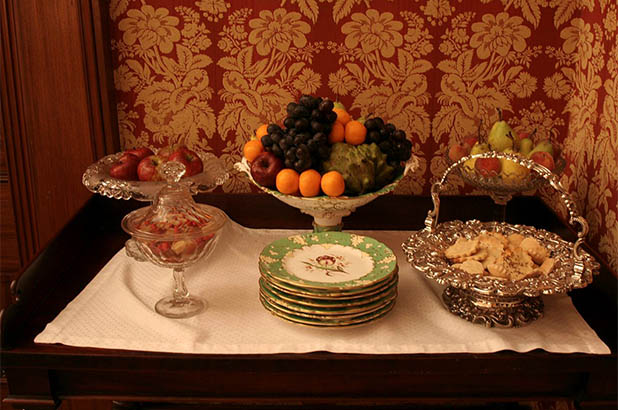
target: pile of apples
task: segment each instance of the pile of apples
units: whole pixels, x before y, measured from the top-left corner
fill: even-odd
[[[174,161],[179,162],[185,165],[186,171],[183,177],[189,177],[203,172],[203,162],[197,154],[183,145],[171,145],[158,150],[156,154],[149,147],[141,147],[125,150],[118,160],[111,165],[109,173],[112,178],[131,181],[161,181],[164,179],[161,170],[161,165],[168,161]]]
[[[552,172],[555,168],[554,149],[550,141],[546,139],[540,141],[535,144],[532,139],[537,129],[530,133],[522,132],[515,136],[509,124],[502,119],[501,112],[498,108],[499,118],[493,125],[486,142],[479,141],[477,137],[466,137],[463,142],[452,145],[448,152],[448,157],[453,163],[466,156],[493,151],[514,154],[531,160],[543,166]],[[520,183],[530,174],[528,169],[508,159],[488,158],[481,158],[467,160],[464,165],[464,169],[469,172],[475,172],[484,177],[499,177],[505,182],[515,184]]]

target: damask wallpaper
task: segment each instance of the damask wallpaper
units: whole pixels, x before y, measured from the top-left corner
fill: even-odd
[[[568,164],[561,178],[591,225],[589,240],[605,256],[614,270],[618,270],[618,43],[618,6],[614,0],[227,0],[110,0],[114,76],[121,141],[124,147],[143,145],[158,147],[181,142],[196,150],[222,157],[230,166],[240,159],[242,146],[261,123],[283,121],[287,103],[306,93],[342,101],[354,116],[379,115],[405,130],[422,165],[416,174],[401,182],[398,193],[428,194],[430,184],[446,169],[445,153],[450,144],[476,132],[481,120],[484,134],[497,118],[497,106],[516,132],[537,130],[536,139],[551,138]],[[245,177],[235,174],[222,190],[229,193],[252,190]],[[561,213],[555,193],[544,189],[541,194]],[[454,182],[452,193],[473,192],[460,180]]]

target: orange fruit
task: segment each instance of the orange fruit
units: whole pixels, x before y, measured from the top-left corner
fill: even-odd
[[[243,154],[247,161],[252,162],[264,149],[262,144],[260,140],[256,140],[252,139],[245,144],[243,148]]]
[[[284,194],[294,194],[298,191],[299,187],[299,174],[295,170],[288,168],[280,170],[276,177],[276,187],[278,191]]]
[[[331,197],[337,197],[343,194],[345,187],[345,182],[343,176],[337,171],[331,171],[324,174],[321,179],[321,188],[323,192],[327,195]]]
[[[367,130],[364,125],[360,122],[355,120],[350,120],[345,126],[345,139],[346,143],[353,145],[360,145],[365,141]]]
[[[304,171],[300,174],[299,181],[299,187],[301,195],[305,197],[310,197],[317,196],[320,191],[321,176],[319,172],[313,169],[309,169]]]
[[[344,126],[351,120],[351,116],[349,114],[345,109],[339,108],[333,108],[333,110],[337,115],[337,121],[341,122]]]
[[[344,126],[341,122],[337,121],[336,120],[332,127],[331,133],[329,134],[328,139],[329,143],[332,144],[345,141],[344,140],[344,136],[345,130]]]
[[[262,124],[256,131],[255,137],[257,138],[255,139],[261,140],[261,137],[267,134],[268,132],[267,133],[268,124]]]

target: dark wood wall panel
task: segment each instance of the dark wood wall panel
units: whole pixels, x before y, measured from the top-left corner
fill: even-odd
[[[29,161],[21,164],[14,164],[13,170],[30,175],[33,203],[21,205],[33,207],[36,226],[35,244],[38,249],[52,237],[90,196],[81,184],[81,175],[86,166],[94,160],[89,104],[89,100],[81,35],[80,13],[74,1],[66,0],[43,1],[35,0],[10,0],[15,23],[16,62],[21,75],[22,113],[24,119]]]

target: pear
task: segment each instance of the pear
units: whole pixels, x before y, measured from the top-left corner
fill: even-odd
[[[500,174],[502,178],[506,183],[515,184],[521,183],[528,176],[529,172],[527,168],[507,159],[500,159],[502,166]],[[517,155],[517,153],[512,149],[507,149],[503,152]]]
[[[512,134],[513,136],[513,131],[506,121],[500,120],[493,125],[488,138],[488,142],[491,149],[495,151],[502,151],[513,148],[514,144]]]
[[[334,108],[339,108],[344,110],[346,109],[344,105],[340,101],[336,101],[334,104]]]
[[[470,155],[485,153],[490,151],[489,147],[487,143],[481,143],[477,142],[471,149],[470,151]],[[465,168],[469,171],[474,171],[475,168],[476,158],[468,160],[464,164],[464,168]]]
[[[533,148],[533,142],[529,137],[528,139],[527,137],[520,140],[519,148],[519,152],[525,156],[529,155]]]
[[[534,148],[530,153],[529,151],[528,157],[530,158],[532,154],[539,151],[543,151],[549,153],[552,157],[554,156],[554,152],[553,147],[550,141],[548,140],[541,140]]]

